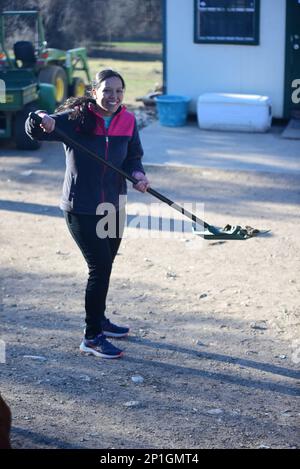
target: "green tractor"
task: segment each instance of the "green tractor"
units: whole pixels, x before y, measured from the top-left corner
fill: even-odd
[[[87,62],[86,48],[77,48],[64,51],[47,47],[41,15],[39,11],[3,11],[0,15],[0,139],[13,139],[19,149],[31,150],[39,148],[40,142],[32,141],[25,133],[24,124],[29,112],[39,109],[43,109],[49,112],[53,112],[56,106],[60,104],[69,96],[83,96],[85,92],[85,81],[80,77],[75,75],[77,71],[82,71],[88,82],[90,82],[90,75]],[[7,47],[5,37],[5,22],[12,16],[17,17],[31,18],[34,24],[35,33],[33,42],[25,40],[16,41],[12,46],[13,52]]]

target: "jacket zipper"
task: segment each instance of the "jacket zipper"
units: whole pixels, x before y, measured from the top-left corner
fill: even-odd
[[[108,158],[108,148],[109,142],[108,129],[105,128],[105,159],[107,162]],[[102,182],[102,202],[104,202],[105,198],[104,183],[104,179],[107,167],[105,165],[103,169]]]

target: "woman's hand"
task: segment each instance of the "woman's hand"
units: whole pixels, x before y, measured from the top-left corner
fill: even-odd
[[[49,133],[53,132],[55,128],[55,120],[51,117],[48,115],[44,113],[38,113],[38,114],[42,119],[40,126],[43,130],[44,132]]]
[[[139,171],[136,171],[132,173],[132,176],[139,181],[138,183],[133,185],[134,188],[139,191],[144,193],[150,187],[149,182],[149,181],[145,175],[145,174]]]

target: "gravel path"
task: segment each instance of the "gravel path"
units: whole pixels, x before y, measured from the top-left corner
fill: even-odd
[[[108,301],[108,316],[117,323],[131,325],[131,336],[120,344],[126,352],[123,360],[109,361],[80,356],[78,349],[83,329],[83,292],[86,280],[86,267],[66,228],[58,206],[64,169],[64,157],[61,145],[49,143],[36,153],[19,153],[11,147],[1,148],[0,167],[1,334],[2,357],[0,390],[11,408],[13,416],[12,446],[18,448],[299,448],[299,432],[297,435],[300,348],[299,333],[299,282],[300,239],[298,231],[300,194],[298,178],[292,176],[190,169],[147,168],[153,187],[179,202],[205,204],[205,218],[211,223],[221,226],[231,223],[272,229],[272,236],[244,241],[205,242],[189,233],[173,235],[154,233],[150,239],[145,230],[128,229],[114,267]],[[130,191],[128,208],[129,222],[137,212],[144,221],[153,198]],[[152,206],[152,216],[168,218],[168,207]]]

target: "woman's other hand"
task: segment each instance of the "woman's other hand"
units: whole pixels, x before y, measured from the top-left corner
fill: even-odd
[[[134,188],[139,191],[145,193],[150,186],[149,183],[149,181],[144,173],[139,171],[135,171],[132,175],[134,178],[138,180],[138,183],[133,185]]]

